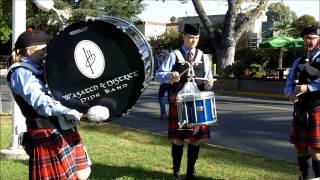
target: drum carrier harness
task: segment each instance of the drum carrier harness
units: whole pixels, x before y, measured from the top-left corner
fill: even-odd
[[[58,123],[58,118],[54,116],[50,117],[47,117],[39,115],[22,97],[16,94],[11,90],[13,96],[16,102],[19,106],[21,109],[22,114],[26,117],[26,122],[27,128],[35,129],[48,128],[54,128],[52,129],[60,128],[59,121]],[[11,80],[11,76],[14,71],[18,68],[25,68],[29,70],[37,77],[43,82],[45,82],[41,71],[35,68],[29,64],[27,63],[22,62],[18,62],[14,64],[8,69],[7,80],[9,83]]]
[[[196,78],[197,77],[203,77],[205,73],[204,70],[204,59],[202,50],[196,49],[195,54],[193,58],[193,66]],[[180,73],[178,74],[180,74],[185,70],[189,68],[188,64],[187,63],[183,63],[185,62],[187,58],[186,55],[182,55],[184,54],[182,49],[181,48],[179,49],[174,50],[174,52],[176,56],[176,60],[171,71],[171,72],[175,71]],[[173,92],[178,92],[183,88],[184,84],[188,81],[188,77],[187,72],[180,77],[180,81],[172,84],[172,88]],[[203,91],[204,89],[204,82],[201,80],[195,80],[196,84],[200,91]]]

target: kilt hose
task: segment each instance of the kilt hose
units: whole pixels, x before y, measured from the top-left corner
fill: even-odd
[[[79,134],[76,130],[59,131],[55,129],[28,129],[28,133],[30,133],[33,150],[29,160],[29,179],[36,180],[49,180],[53,179],[66,180],[77,180],[77,171],[84,169],[90,166],[90,160],[85,148],[81,141]]]
[[[292,125],[290,131],[290,143],[293,144],[298,147],[303,148],[305,147],[320,148],[320,107],[317,107],[308,112],[308,117],[302,125],[300,122],[300,124],[295,121],[294,112],[293,116]]]
[[[179,130],[178,120],[178,116],[176,99],[177,93],[172,93],[170,97],[169,109],[168,128],[168,138],[171,139],[176,139],[183,140],[187,139],[191,141],[201,140],[205,140],[210,138],[210,126],[206,125],[197,125],[192,129],[183,130]]]

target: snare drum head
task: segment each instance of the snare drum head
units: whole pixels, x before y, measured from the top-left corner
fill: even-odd
[[[102,20],[82,22],[74,23],[58,33],[50,43],[48,47],[48,54],[45,66],[45,74],[49,89],[56,100],[58,100],[67,107],[76,109],[81,112],[86,113],[89,107],[96,105],[102,105],[108,107],[110,111],[110,119],[116,118],[127,112],[136,102],[141,94],[144,87],[145,74],[144,63],[141,59],[141,55],[138,48],[129,36],[120,29],[109,23]]]

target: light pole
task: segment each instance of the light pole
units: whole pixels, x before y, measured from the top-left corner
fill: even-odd
[[[0,150],[0,154],[1,154],[9,158],[23,159],[27,159],[28,157],[24,150],[19,144],[19,135],[24,132],[26,131],[25,119],[20,110],[20,109],[17,104],[13,100],[12,107],[12,139],[10,146],[6,149],[4,149]],[[12,5],[13,3],[12,10],[12,45],[13,47],[16,41],[16,40],[20,34],[26,30],[26,0],[12,0]]]

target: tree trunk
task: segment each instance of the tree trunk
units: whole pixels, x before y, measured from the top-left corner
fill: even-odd
[[[235,45],[233,46],[221,48],[218,48],[216,51],[216,56],[218,60],[217,63],[217,69],[219,75],[224,76],[224,74],[223,69],[228,66],[234,64],[235,48],[236,50]]]
[[[281,47],[280,46],[279,53],[278,64],[278,68],[281,69],[282,69],[283,57],[284,53],[284,49]]]
[[[201,0],[192,0],[196,11],[198,14],[208,35],[210,42],[210,44],[213,48],[215,52],[217,60],[217,69],[219,74],[223,74],[223,69],[233,63],[234,59],[236,43],[243,33],[248,30],[249,26],[254,23],[255,19],[259,17],[264,9],[265,10],[268,0],[257,0],[257,6],[244,14],[239,15],[240,6],[245,0],[227,0],[228,4],[228,9],[225,15],[222,32],[214,28],[210,20],[206,14],[201,3]]]

